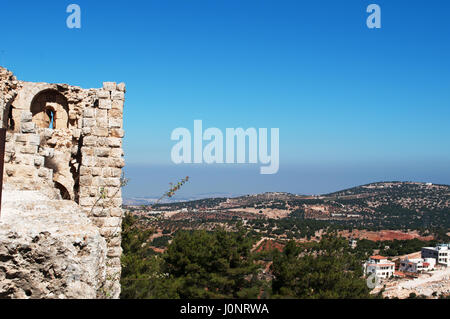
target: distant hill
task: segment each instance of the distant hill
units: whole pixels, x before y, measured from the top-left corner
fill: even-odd
[[[443,185],[427,183],[411,182],[395,182],[378,182],[359,186],[327,194],[319,195],[300,195],[283,192],[268,192],[259,194],[239,195],[235,195],[227,193],[214,193],[200,194],[182,197],[179,196],[169,199],[162,200],[162,204],[171,204],[175,205],[182,202],[186,203],[195,201],[212,199],[217,198],[227,198],[229,202],[235,203],[241,206],[257,205],[262,203],[278,201],[283,202],[326,203],[338,206],[347,205],[354,205],[362,207],[378,207],[388,205],[400,206],[409,209],[419,209],[437,210],[450,208],[450,185]],[[124,198],[124,205],[150,205],[156,201],[157,197],[137,197],[135,198]]]
[[[240,194],[225,193],[216,193],[212,193],[198,194],[187,196],[178,196],[171,198],[166,198],[160,202],[165,204],[172,203],[195,201],[203,199],[222,198],[229,198],[233,197],[240,196]],[[157,201],[159,197],[153,196],[147,197],[125,197],[123,201],[124,205],[150,205]]]
[[[282,218],[293,217],[297,218],[334,221],[356,227],[399,229],[409,228],[413,229],[450,228],[450,186],[427,183],[409,182],[378,182],[351,188],[328,194],[312,196],[300,195],[281,192],[274,192],[233,197],[223,196],[192,200],[188,200],[165,203],[158,205],[158,209],[175,211],[183,209],[183,215],[179,215],[178,218],[192,218],[196,219],[227,218],[240,214],[249,218]]]
[[[417,210],[424,209],[432,210],[449,209],[450,205],[450,186],[427,183],[409,182],[378,182],[352,188],[325,195],[318,198],[326,200],[335,200],[340,203],[345,204],[353,203],[363,205],[365,204],[371,207],[377,207],[387,205],[398,205],[404,208]]]

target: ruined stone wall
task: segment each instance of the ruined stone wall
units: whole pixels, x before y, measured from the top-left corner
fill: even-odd
[[[78,203],[94,224],[98,227],[107,244],[107,283],[106,288],[110,297],[117,298],[120,293],[120,273],[122,204],[121,177],[124,164],[122,144],[123,132],[123,114],[125,87],[124,83],[105,82],[101,89],[85,89],[65,84],[36,83],[17,81],[10,72],[0,67],[0,103],[2,118],[1,124],[8,129],[5,153],[4,183],[10,185],[19,190],[39,190],[54,199],[70,200]]]
[[[107,278],[112,286],[111,291],[118,297],[117,292],[120,292],[120,278],[121,270],[120,257],[122,252],[121,243],[121,225],[123,212],[121,208],[122,204],[121,181],[122,169],[125,165],[123,157],[122,140],[124,135],[123,126],[123,113],[125,85],[108,82],[103,84],[103,89],[97,90],[97,98],[94,105],[84,108],[82,126],[82,137],[79,191],[79,204],[87,212],[89,216],[100,229],[101,235],[105,237],[108,246],[107,257]],[[102,197],[96,206],[95,203],[100,196]]]
[[[16,90],[19,84],[12,72],[0,67],[0,128],[3,128],[7,126],[6,120],[7,121],[10,104],[17,94]]]

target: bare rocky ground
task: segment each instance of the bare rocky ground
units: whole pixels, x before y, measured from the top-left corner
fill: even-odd
[[[0,218],[0,298],[96,298],[103,297],[102,288],[106,279],[106,243],[99,231],[73,201],[51,200],[40,192],[28,191],[4,190],[3,195],[2,210]]]
[[[422,295],[429,297],[433,297],[434,292],[437,298],[441,295],[450,295],[450,268],[442,268],[425,274],[421,274],[417,279],[403,279],[396,281],[387,283],[385,291],[382,296],[392,298],[396,297],[401,299],[408,298],[411,293],[415,293],[417,296]]]

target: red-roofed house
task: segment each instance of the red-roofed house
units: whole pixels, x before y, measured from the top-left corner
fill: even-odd
[[[370,259],[375,260],[382,260],[387,259],[386,257],[378,255],[373,255],[375,256],[371,256]]]
[[[375,256],[371,256],[368,261],[364,264],[364,274],[368,276],[375,272],[376,277],[381,278],[389,278],[393,276],[395,269],[395,263],[391,261],[388,260],[387,257],[376,255]]]

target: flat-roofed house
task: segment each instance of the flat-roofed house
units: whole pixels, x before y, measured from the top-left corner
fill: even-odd
[[[414,273],[433,270],[435,268],[436,260],[433,258],[417,258],[411,259],[407,258],[399,262],[400,263],[399,270],[405,272],[414,272]]]
[[[434,247],[423,247],[421,251],[421,257],[425,259],[426,258],[432,258],[436,260],[436,264],[445,265],[443,266],[449,267],[450,265],[450,244],[441,244]]]

